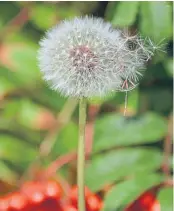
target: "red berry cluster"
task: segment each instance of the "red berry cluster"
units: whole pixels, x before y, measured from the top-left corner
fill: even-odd
[[[5,196],[1,198],[0,199],[0,211],[55,211],[77,211],[77,203],[78,199],[77,192],[77,188],[76,186],[71,189],[69,197],[69,201],[68,204],[63,204],[61,198],[62,200],[62,189],[60,185],[56,182],[54,181],[46,181],[42,182],[30,181],[32,182],[27,182],[23,184],[21,188],[18,192],[14,192]],[[94,194],[87,188],[85,190],[86,207],[87,211],[97,211],[101,210],[102,205],[102,201],[98,196]]]
[[[21,187],[20,191],[16,192],[14,192],[0,199],[0,211],[49,211],[47,210],[57,211],[62,210],[60,205],[60,201],[62,193],[61,188],[56,182],[52,181],[39,182],[31,181],[32,182],[27,182]]]

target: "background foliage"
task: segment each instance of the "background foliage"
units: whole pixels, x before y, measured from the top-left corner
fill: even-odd
[[[37,55],[38,43],[46,30],[62,20],[88,14],[102,17],[111,22],[114,27],[128,27],[133,34],[137,30],[144,36],[150,37],[161,49],[149,63],[139,87],[128,94],[127,118],[123,116],[125,93],[116,93],[104,99],[96,99],[89,101],[88,110],[87,139],[87,148],[91,155],[86,168],[86,184],[94,191],[104,191],[106,187],[111,186],[104,196],[104,210],[122,210],[146,190],[155,186],[171,177],[172,171],[171,145],[172,131],[171,123],[172,107],[172,67],[173,63],[172,46],[172,2],[126,2],[0,2],[0,195],[16,188],[21,177],[25,172],[24,180],[35,177],[35,169],[31,168],[30,175],[27,170],[32,163],[36,163],[36,157],[40,154],[45,154],[41,160],[37,169],[48,167],[50,163],[60,156],[74,152],[77,144],[78,122],[78,109],[74,101],[69,101],[50,89],[43,81],[37,65]],[[76,165],[70,158],[69,163],[58,170],[56,175],[72,185],[75,180]],[[172,211],[172,188],[165,187],[160,189],[158,196],[163,211]],[[53,147],[50,153],[48,149],[53,142]],[[93,148],[91,153],[91,143],[93,139]],[[40,148],[41,143],[46,143]],[[59,124],[55,123],[57,118]]]

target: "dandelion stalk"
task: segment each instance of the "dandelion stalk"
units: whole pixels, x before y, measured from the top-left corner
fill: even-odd
[[[77,164],[78,162],[77,169],[77,175],[78,193],[78,210],[81,211],[85,211],[85,203],[84,182],[84,175],[85,157],[85,134],[86,116],[86,100],[85,98],[81,98],[80,100],[79,107],[79,132],[78,149],[78,153]]]

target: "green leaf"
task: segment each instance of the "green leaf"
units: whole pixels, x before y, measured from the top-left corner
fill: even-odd
[[[23,98],[19,103],[19,109],[17,119],[22,126],[28,127],[32,129],[38,129],[36,123],[37,125],[37,119],[40,113],[44,112],[44,108],[35,103],[28,99]]]
[[[115,1],[117,2],[111,1],[109,1],[107,5],[106,11],[105,12],[105,16],[107,21],[112,21],[114,15],[116,10],[116,8],[119,3],[120,2]]]
[[[131,203],[135,200],[144,192],[150,188],[156,185],[157,185],[163,181],[163,177],[161,175],[153,174],[143,174],[141,175],[135,176],[134,178],[126,181],[120,182],[122,183],[117,184],[106,194],[104,202],[104,210],[115,210],[121,206],[125,206]]]
[[[16,138],[11,136],[5,135],[0,134],[0,159],[8,160],[9,161],[20,167],[22,167],[26,168],[26,164],[27,165],[34,159],[36,155],[36,151],[28,144]]]
[[[9,100],[5,105],[3,111],[3,115],[0,117],[3,117],[0,122],[4,122],[4,125],[2,126],[5,126],[5,122],[9,120],[11,120],[11,123],[14,118],[16,122],[16,114],[17,116],[20,110],[20,101],[16,99],[17,100]],[[2,125],[1,123],[0,126]]]
[[[141,2],[141,17],[140,28],[142,33],[147,36],[151,36],[155,41],[160,41],[164,39],[168,39],[168,38],[172,37],[172,9],[170,4],[168,3],[170,2],[160,1],[162,2],[156,1],[144,1],[146,2]]]
[[[173,209],[173,192],[172,188],[163,188],[165,189],[161,189],[160,193],[159,191],[158,199],[160,203],[161,207],[161,211],[172,211]]]
[[[0,67],[0,94],[2,94],[2,95],[7,93],[13,91],[19,87],[20,87],[20,82],[17,76],[16,72],[14,72],[4,67]]]
[[[6,107],[6,109],[15,109],[13,110],[6,110],[3,114],[0,119],[0,131],[2,131],[15,136],[16,137],[21,137],[19,138],[23,141],[26,141],[27,143],[31,143],[31,145],[35,146],[39,144],[44,137],[43,136],[40,131],[33,130],[28,127],[24,127],[26,126],[20,124],[16,119],[15,113],[18,114],[18,108],[14,108],[18,105],[14,103],[13,102],[10,106],[10,102]],[[12,108],[13,104],[15,106]]]
[[[50,89],[49,87],[45,85],[45,86],[41,87],[43,88],[37,92],[35,96],[38,101],[42,104],[46,105],[52,109],[53,110],[57,111],[57,112],[61,110],[67,99],[66,98],[61,96],[58,92]]]
[[[152,87],[146,90],[146,92],[148,95],[148,99],[145,100],[148,101],[151,107],[154,110],[159,113],[165,113],[163,114],[170,112],[171,109],[173,104],[172,97],[173,99],[173,95],[171,91],[168,87],[163,87],[160,86],[156,87]],[[164,100],[161,100],[162,99]],[[167,125],[167,122],[166,123]]]
[[[72,122],[71,122],[64,128],[63,128],[58,136],[58,137],[53,150],[52,153],[56,158],[58,154],[63,154],[76,150],[77,146],[78,136],[78,128],[76,124]]]
[[[1,2],[0,9],[0,20],[2,27],[0,25],[0,30],[1,28],[3,31],[3,27],[5,27],[5,26],[10,20],[14,18],[19,11],[19,7],[18,9],[14,4],[14,2],[8,3],[10,2]]]
[[[162,159],[162,154],[157,150],[149,149],[133,148],[135,149],[129,148],[127,149],[122,149],[114,151],[104,154],[96,156],[92,159],[87,168],[86,173],[86,184],[93,190],[100,190],[103,186],[123,178],[123,177],[128,176],[134,175],[141,172],[150,172],[160,167],[160,166]]]
[[[8,92],[13,91],[15,89],[15,85],[8,80],[8,79],[3,77],[2,75],[0,78],[0,97]]]
[[[114,15],[111,22],[114,26],[128,26],[132,25],[135,21],[139,6],[139,2],[137,1],[132,1],[128,2],[126,1],[122,1],[121,3],[120,1],[117,7]]]
[[[168,59],[168,60],[164,62],[165,67],[169,76],[172,77],[173,77],[173,66],[174,62],[173,64],[173,59]]]
[[[11,73],[16,78],[17,78],[18,83],[25,85],[30,85],[30,87],[34,85],[37,85],[38,87],[38,83],[41,79],[41,74],[38,67],[37,60],[37,50],[35,47],[23,44],[16,44],[18,45],[14,45],[6,46],[7,51],[8,55],[8,60],[11,62],[9,63],[6,62],[4,65],[9,69],[12,70]]]
[[[57,8],[56,5],[46,3],[48,4],[39,4],[35,5],[32,7],[31,16],[31,20],[38,28],[42,30],[46,30],[58,23],[62,20],[64,19],[73,18],[76,16],[81,15],[80,8],[76,6],[77,7],[68,6],[64,4],[59,4]]]
[[[134,119],[127,119],[121,115],[117,114],[113,115],[114,114],[106,115],[102,117],[96,121],[94,140],[95,140],[93,148],[94,152],[102,150],[111,148],[114,146],[125,146],[129,145],[146,143],[150,143],[158,141],[166,135],[167,131],[167,122],[160,116],[154,113],[147,113],[143,115]]]
[[[115,97],[117,93],[115,92],[111,92],[113,93],[109,93],[108,95],[101,97],[97,97],[89,98],[88,101],[90,104],[97,105],[102,105],[102,104],[107,102],[108,101],[114,98]]]
[[[45,30],[51,27],[56,23],[57,15],[56,9],[55,5],[51,4],[39,4],[37,5],[33,5],[31,12],[31,19],[34,24],[40,29]]]
[[[84,10],[81,8],[80,10],[80,5],[77,6],[77,4],[72,7],[70,7],[66,5],[61,4],[57,9],[57,13],[59,14],[58,17],[59,20],[67,19],[71,19],[76,17],[77,16],[83,15],[82,14],[81,10]],[[88,6],[87,6],[88,8],[90,7]]]
[[[35,103],[28,98],[24,98],[24,97],[21,99],[8,101],[4,109],[4,113],[3,114],[4,118],[9,118],[13,119],[22,126],[27,127],[25,128],[35,129],[33,130],[49,129],[49,124],[52,123],[51,120],[54,121],[52,114],[49,110],[42,106],[36,103]],[[47,124],[43,122],[47,120]],[[45,129],[44,127],[45,124]],[[47,126],[48,124],[48,128]]]
[[[14,171],[10,170],[8,166],[2,161],[0,159],[0,180],[7,182],[11,182],[16,181],[17,177],[17,175]]]

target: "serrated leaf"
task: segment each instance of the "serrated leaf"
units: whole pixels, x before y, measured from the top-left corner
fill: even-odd
[[[163,177],[161,175],[153,174],[142,174],[144,175],[139,175],[134,177],[134,178],[117,184],[106,194],[104,202],[104,209],[105,211],[110,210],[115,210],[121,206],[125,206],[131,203],[135,200],[144,192],[150,188],[161,183],[163,181]]]
[[[133,148],[135,149],[129,148],[127,149],[122,149],[106,153],[106,154],[99,155],[94,157],[90,162],[88,168],[87,166],[86,175],[86,184],[93,190],[100,190],[103,186],[113,182],[114,181],[118,180],[126,176],[134,175],[141,172],[150,172],[160,167],[160,166],[162,159],[162,154],[157,150],[149,149]]]
[[[20,167],[26,167],[36,156],[36,150],[33,148],[28,144],[14,137],[7,135],[2,135],[1,133],[0,138],[0,159],[8,160],[9,161]]]
[[[134,22],[135,21],[139,6],[139,2],[137,1],[132,1],[128,2],[126,1],[122,1],[121,3],[120,1],[117,7],[114,15],[111,22],[114,26],[129,26],[133,24]]]
[[[147,113],[143,115],[134,119],[127,119],[121,115],[117,114],[114,114],[106,115],[96,121],[95,130],[94,140],[95,140],[93,148],[94,152],[102,150],[111,148],[115,146],[125,146],[129,145],[146,143],[150,143],[158,141],[166,135],[167,131],[167,123],[165,119],[164,119],[160,116],[154,113]]]
[[[155,41],[162,41],[163,39],[167,39],[171,37],[172,35],[172,9],[170,4],[168,3],[170,2],[160,1],[162,2],[156,1],[144,1],[146,2],[141,2],[141,17],[140,28],[142,33],[147,36],[151,36]]]
[[[161,207],[161,211],[172,211],[173,209],[173,192],[172,188],[164,188],[160,190],[158,197],[158,199],[160,203]]]

